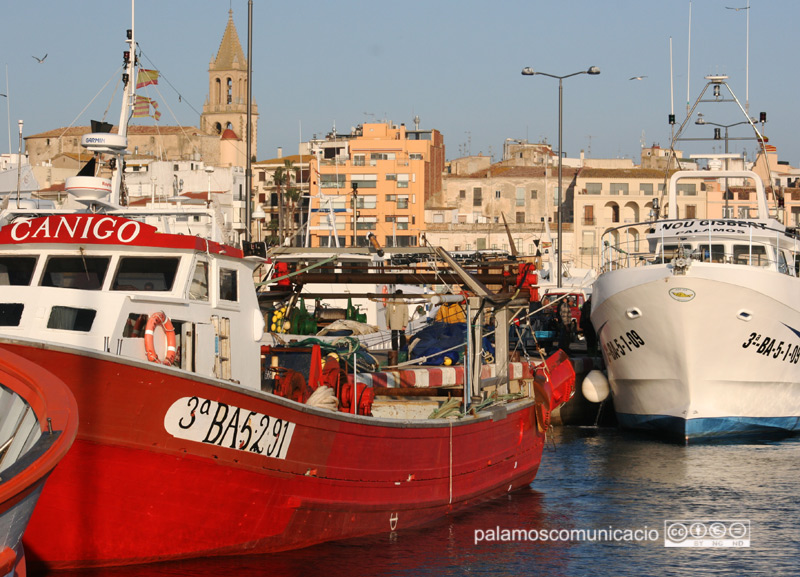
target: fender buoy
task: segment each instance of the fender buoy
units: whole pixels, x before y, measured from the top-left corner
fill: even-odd
[[[176,340],[175,331],[171,321],[162,310],[151,315],[148,319],[145,331],[144,341],[147,358],[150,362],[159,363],[168,366],[172,365],[175,360],[177,353]],[[165,357],[163,361],[160,360],[154,348],[154,331],[156,327],[160,327],[164,330],[167,341],[167,347]]]
[[[387,295],[388,295],[388,286],[384,284],[382,288],[382,294]],[[387,304],[387,299],[388,298],[384,297],[382,299],[382,303],[385,308]]]

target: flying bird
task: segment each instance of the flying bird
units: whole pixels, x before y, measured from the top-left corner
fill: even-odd
[[[628,79],[630,80],[641,80],[648,77],[645,75],[639,75],[641,76],[635,76]]]
[[[745,7],[727,7],[726,5],[726,9],[729,9],[737,11],[742,10],[747,10],[750,8],[749,6]]]
[[[32,56],[33,58],[37,60],[38,63],[42,63],[47,58],[48,54],[46,54],[41,58],[39,58],[35,56]]]

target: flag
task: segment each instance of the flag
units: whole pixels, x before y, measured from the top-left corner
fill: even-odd
[[[152,116],[157,122],[162,115],[158,109],[158,103],[152,99],[138,95],[136,95],[133,110],[133,118]],[[150,109],[151,105],[153,109],[153,114],[150,113]]]
[[[150,99],[136,94],[133,112],[133,117],[145,117],[150,115]]]
[[[137,83],[136,88],[138,89],[148,85],[157,85],[158,83],[159,72],[156,70],[143,69],[139,69],[137,76]]]

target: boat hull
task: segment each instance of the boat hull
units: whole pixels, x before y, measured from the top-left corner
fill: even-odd
[[[26,559],[22,539],[47,480],[54,469],[62,461],[77,435],[78,421],[76,401],[65,384],[44,368],[5,350],[0,355],[0,436],[0,533],[0,575],[26,575]]]
[[[592,317],[604,355],[618,420],[623,427],[653,431],[685,441],[757,435],[789,434],[800,430],[800,310],[788,304],[796,301],[797,278],[751,267],[695,264],[685,275],[673,275],[670,268],[657,266],[623,269],[605,273],[595,282]]]
[[[210,379],[197,379],[184,372],[115,359],[109,355],[52,348],[44,345],[1,342],[0,346],[56,370],[73,391],[80,409],[80,425],[75,445],[52,476],[29,525],[25,541],[30,563],[56,569],[139,563],[200,556],[271,552],[303,547],[330,540],[409,528],[529,484],[535,477],[541,457],[549,409],[527,398],[460,421],[396,421],[333,413]]]

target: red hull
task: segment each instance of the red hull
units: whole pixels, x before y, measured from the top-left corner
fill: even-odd
[[[24,576],[26,572],[25,556],[20,540],[46,481],[58,463],[63,459],[76,437],[78,426],[78,412],[75,400],[66,385],[41,366],[5,351],[0,356],[0,382],[4,388],[3,409],[12,412],[21,399],[36,418],[29,426],[20,414],[3,413],[0,417],[0,424],[6,424],[5,418],[17,420],[16,430],[8,441],[10,446],[20,439],[38,439],[30,447],[14,457],[14,461],[3,469],[0,485],[0,526],[4,527],[0,538],[0,575],[10,574]],[[42,436],[32,437],[37,428]],[[10,458],[4,450],[3,458]],[[15,401],[11,401],[11,394],[15,395]]]
[[[269,552],[297,548],[325,541],[408,528],[526,485],[534,479],[540,462],[549,407],[537,406],[531,398],[500,407],[493,414],[454,422],[428,422],[421,425],[333,413],[206,380],[195,380],[149,365],[117,362],[101,355],[78,355],[44,348],[0,344],[56,372],[71,388],[80,408],[80,427],[75,445],[51,477],[28,528],[25,541],[30,561],[57,568],[126,564],[199,556]],[[182,426],[192,422],[212,405],[220,416],[223,404],[228,417],[207,428],[206,443],[175,437],[165,424],[177,410]],[[258,417],[275,424],[260,432],[263,443],[254,442]]]

